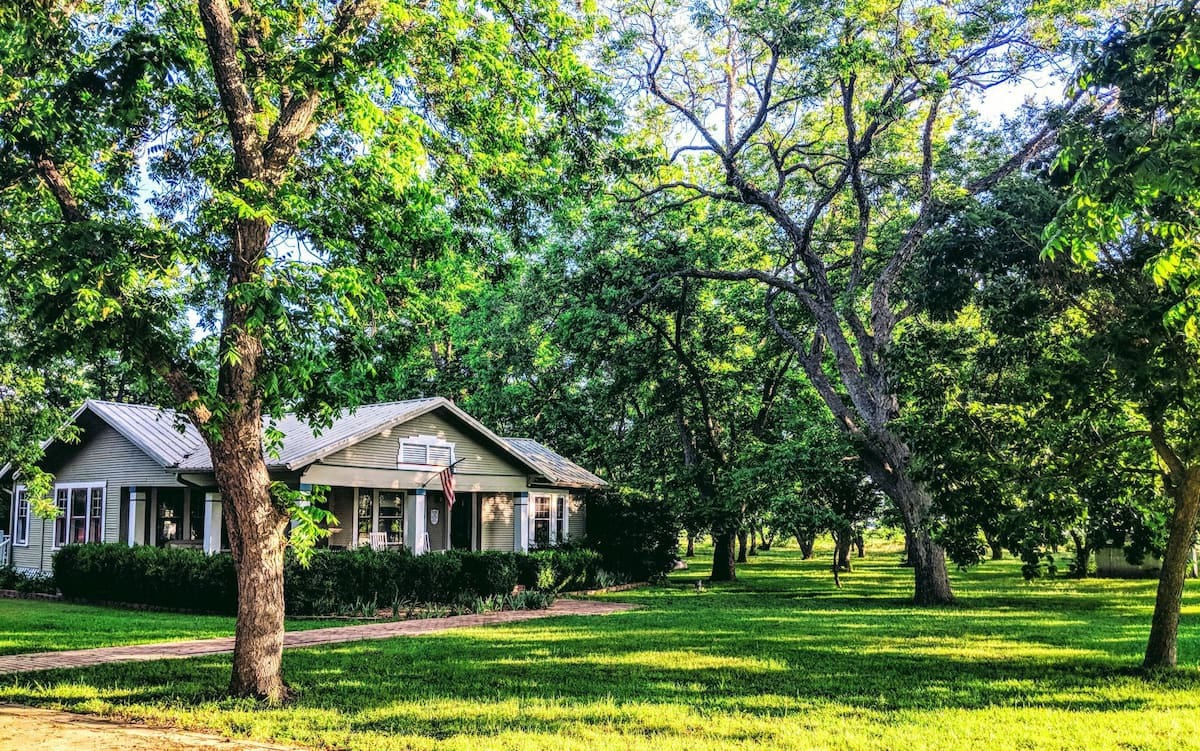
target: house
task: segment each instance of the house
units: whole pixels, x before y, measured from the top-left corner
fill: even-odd
[[[585,528],[583,492],[605,486],[605,481],[532,439],[500,437],[445,398],[428,398],[363,406],[341,414],[317,433],[303,421],[288,415],[274,425],[285,437],[266,459],[272,477],[293,487],[328,486],[328,506],[338,521],[325,544],[334,549],[370,544],[376,547],[404,547],[417,553],[450,549],[523,551],[581,536]],[[54,497],[61,513],[57,519],[45,520],[32,513],[19,477],[10,466],[0,470],[0,484],[11,493],[9,563],[24,570],[50,570],[53,552],[66,543],[85,542],[186,546],[213,552],[228,548],[209,450],[193,425],[171,411],[149,406],[89,400],[71,418],[82,436],[78,442],[48,441],[42,467],[55,476]],[[439,474],[452,466],[455,503],[448,505]]]

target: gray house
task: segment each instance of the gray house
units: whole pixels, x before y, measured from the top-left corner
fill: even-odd
[[[325,544],[334,549],[356,546],[403,547],[418,553],[451,549],[523,551],[581,536],[585,529],[583,492],[606,486],[603,480],[532,439],[500,437],[446,399],[431,398],[363,406],[339,416],[316,436],[310,426],[289,415],[275,425],[285,435],[280,446],[267,457],[272,478],[296,487],[329,486],[329,507],[338,520]],[[171,411],[148,406],[89,400],[71,417],[83,436],[79,442],[49,441],[45,446],[44,468],[55,476],[54,497],[60,512],[56,520],[44,520],[32,513],[19,477],[10,466],[0,470],[0,484],[12,498],[6,560],[24,570],[50,570],[53,551],[70,542],[100,542],[194,547],[211,553],[228,547],[209,451],[195,428]],[[455,503],[448,505],[440,474],[451,466]]]

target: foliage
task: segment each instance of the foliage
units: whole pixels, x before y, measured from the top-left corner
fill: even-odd
[[[1064,131],[1055,165],[1056,174],[1071,187],[1070,195],[1045,235],[1048,256],[1068,255],[1077,262],[1105,262],[1110,246],[1140,236],[1152,238],[1158,249],[1145,260],[1145,268],[1157,283],[1169,289],[1174,301],[1164,318],[1194,339],[1200,339],[1200,150],[1200,13],[1194,0],[1154,4],[1148,11],[1127,14],[1084,63],[1075,82],[1080,94],[1090,95],[1094,110]]]

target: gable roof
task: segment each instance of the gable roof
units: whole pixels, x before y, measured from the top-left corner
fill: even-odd
[[[525,438],[509,437],[504,439],[516,452],[538,467],[541,473],[554,484],[573,487],[596,488],[608,486],[604,480],[533,439]]]
[[[340,413],[316,436],[310,425],[295,415],[286,415],[275,422],[275,428],[285,434],[276,457],[268,457],[267,464],[272,469],[297,470],[378,433],[440,408],[446,410],[486,439],[500,451],[534,474],[543,476],[552,484],[583,487],[601,487],[604,481],[531,439],[504,439],[494,433],[447,399],[435,397],[365,405]],[[88,399],[71,417],[74,424],[86,411],[94,414],[166,469],[182,472],[212,472],[212,460],[206,444],[195,426],[172,410],[150,406]],[[12,467],[0,468],[0,477],[5,476]],[[43,449],[51,444],[53,440],[43,443]]]

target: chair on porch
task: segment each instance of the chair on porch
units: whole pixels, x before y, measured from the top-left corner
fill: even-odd
[[[368,545],[374,550],[384,550],[388,547],[387,532],[370,532],[368,535]]]

